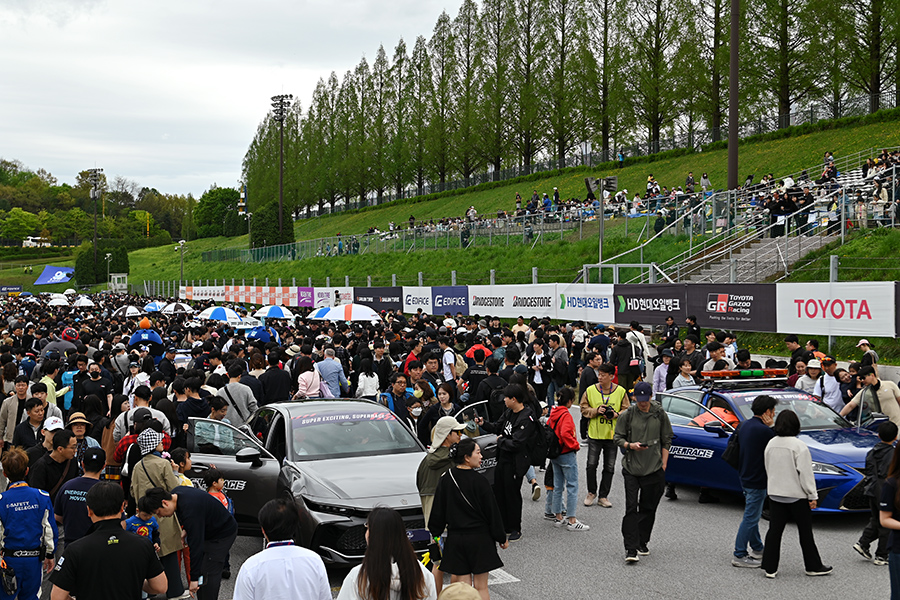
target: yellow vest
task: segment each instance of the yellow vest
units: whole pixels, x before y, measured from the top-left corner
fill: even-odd
[[[617,413],[621,412],[622,402],[625,397],[626,392],[623,386],[616,385],[609,395],[603,395],[598,387],[599,383],[589,387],[586,391],[588,403],[593,408],[603,405],[610,405]],[[617,419],[608,419],[601,415],[593,418],[589,420],[588,434],[588,438],[601,440],[612,439]]]

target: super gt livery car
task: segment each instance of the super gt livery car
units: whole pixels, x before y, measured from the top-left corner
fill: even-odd
[[[772,380],[739,381],[716,381],[703,387],[684,387],[657,394],[657,399],[670,418],[674,433],[666,474],[667,482],[714,488],[740,493],[741,487],[737,471],[722,460],[721,456],[736,425],[752,417],[751,404],[758,395],[770,395],[778,400],[776,413],[789,408],[797,414],[801,423],[800,439],[809,447],[818,491],[818,512],[869,511],[862,487],[866,454],[878,441],[878,436],[866,428],[856,428],[815,397],[795,388],[780,386]]]
[[[321,554],[327,564],[352,564],[361,561],[365,551],[365,524],[369,512],[378,505],[393,508],[401,514],[414,547],[419,553],[426,550],[430,537],[425,525],[416,483],[416,472],[425,450],[414,435],[384,406],[365,400],[329,400],[270,404],[258,409],[245,425],[239,428],[220,421],[191,418],[188,440],[193,465],[188,475],[195,483],[202,481],[204,471],[214,466],[225,474],[227,493],[233,498],[236,518],[242,534],[260,535],[256,514],[268,500],[278,497],[291,498],[300,509],[302,517],[301,544]]]

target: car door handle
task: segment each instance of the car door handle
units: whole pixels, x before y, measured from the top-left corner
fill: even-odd
[[[672,437],[672,439],[676,439],[679,437],[675,434],[673,434]]]

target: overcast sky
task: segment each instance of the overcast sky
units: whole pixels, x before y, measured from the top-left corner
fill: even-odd
[[[166,193],[200,194],[212,185],[235,187],[239,181],[243,156],[275,93],[293,93],[307,109],[317,80],[335,70],[340,78],[365,55],[371,64],[380,43],[391,57],[399,37],[405,38],[410,53],[417,35],[429,36],[442,9],[454,15],[459,7],[436,0],[283,0],[279,2],[267,0],[0,0],[0,158],[20,160],[31,169],[46,168],[61,182],[73,183],[79,170],[100,166],[109,179],[118,174]]]

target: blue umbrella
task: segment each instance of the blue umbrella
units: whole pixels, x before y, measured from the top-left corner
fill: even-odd
[[[308,319],[324,319],[331,309],[331,307],[323,307],[318,309],[317,309],[308,315]]]
[[[25,291],[19,294],[20,297],[28,297],[33,295],[31,292]]]
[[[165,305],[165,304],[157,301],[153,301],[144,306],[144,310],[149,313],[150,312],[159,312]]]
[[[270,306],[265,306],[256,311],[253,315],[258,318],[283,319],[290,319],[294,318],[294,314],[289,310],[281,306],[275,305],[268,305]]]
[[[151,329],[140,329],[130,337],[129,346],[140,344],[147,344],[154,343],[162,345],[162,339],[158,332]]]

